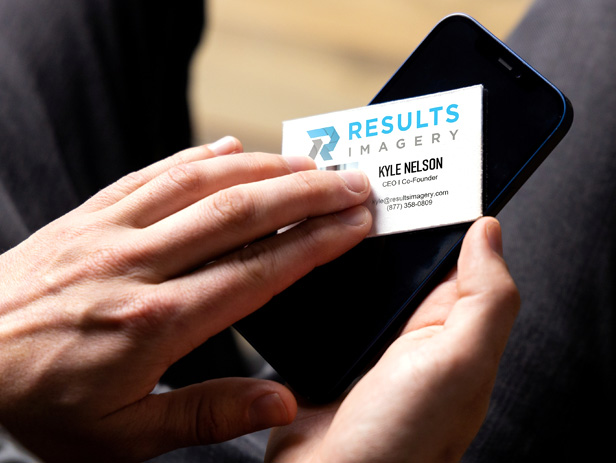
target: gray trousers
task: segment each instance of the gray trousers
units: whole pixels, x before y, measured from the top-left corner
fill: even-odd
[[[567,137],[498,217],[503,224],[506,258],[523,297],[522,308],[503,359],[487,419],[464,458],[463,462],[593,461],[611,450],[615,383],[614,361],[615,289],[616,184],[611,177],[616,171],[616,4],[611,0],[538,0],[507,43],[569,96],[575,109],[575,122]],[[190,141],[185,95],[188,60],[201,32],[202,0],[184,0],[180,8],[176,2],[148,0],[2,0],[0,8],[0,250],[10,248],[38,228],[73,207],[121,175],[189,145]],[[157,461],[260,461],[263,453],[263,441],[251,436],[224,444],[183,450],[160,457]],[[0,461],[19,461],[0,436]]]
[[[616,391],[614,346],[616,323],[616,191],[616,68],[616,2],[609,0],[538,0],[507,43],[567,94],[574,106],[575,120],[569,134],[498,217],[503,225],[506,258],[522,296],[522,307],[501,365],[487,420],[465,457],[464,462],[553,461],[563,462],[600,461],[612,453],[612,440],[616,430],[614,423],[614,395]]]

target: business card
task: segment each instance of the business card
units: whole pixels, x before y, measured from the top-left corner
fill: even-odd
[[[283,123],[282,155],[306,155],[314,159],[320,169],[333,170],[360,169],[368,175],[371,185],[371,195],[366,204],[373,216],[373,227],[369,236],[376,236],[468,222],[481,217],[483,209],[483,86],[477,85],[456,90],[287,121]]]

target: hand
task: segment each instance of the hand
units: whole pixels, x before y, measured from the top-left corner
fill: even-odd
[[[207,339],[253,311],[315,267],[337,257],[363,239],[371,227],[370,213],[361,205],[369,195],[369,184],[364,174],[316,171],[309,157],[289,158],[266,154],[239,154],[240,142],[229,137],[211,145],[187,150],[119,180],[70,213],[45,227],[0,258],[0,421],[24,444],[47,461],[109,461],[142,460],[179,447],[217,442],[260,429],[293,421],[297,407],[293,394],[277,383],[247,379],[226,379],[210,381],[161,395],[149,394],[168,366]],[[307,219],[285,233],[259,240],[276,229]]]
[[[280,463],[295,462],[378,463],[411,462],[457,462],[477,432],[485,416],[498,364],[519,307],[519,296],[502,257],[500,226],[493,217],[480,220],[471,227],[464,241],[457,269],[429,295],[409,321],[402,334],[390,347],[379,361],[340,402],[321,407],[301,406],[294,424],[273,430],[265,461]]]

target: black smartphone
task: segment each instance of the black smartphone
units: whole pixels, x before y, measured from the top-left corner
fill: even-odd
[[[367,239],[338,259],[315,270],[273,299],[261,309],[236,324],[239,331],[297,393],[313,401],[327,401],[340,394],[380,356],[421,301],[455,263],[464,236],[471,224],[463,224]],[[561,92],[476,21],[465,15],[447,16],[436,26],[370,103],[380,103],[482,84],[487,92],[483,103],[488,105],[484,123],[485,183],[485,215],[496,215],[569,130],[573,116],[571,104]]]

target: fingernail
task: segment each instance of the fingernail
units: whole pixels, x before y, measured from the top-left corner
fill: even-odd
[[[231,136],[226,136],[214,142],[207,145],[210,151],[215,155],[232,154],[237,150],[237,142],[235,138]]]
[[[502,234],[500,224],[496,219],[492,219],[494,220],[490,220],[486,226],[486,233],[489,244],[493,251],[503,257],[503,253]]]
[[[250,416],[253,429],[263,429],[278,425],[286,424],[288,421],[288,411],[278,393],[271,393],[258,398],[250,405]]]
[[[361,192],[365,191],[368,186],[368,181],[366,175],[362,172],[358,170],[345,170],[336,172],[340,175],[345,181],[349,189],[355,192]]]
[[[290,169],[294,172],[309,170],[316,168],[315,162],[310,158],[306,156],[283,156],[288,165]]]
[[[341,221],[346,224],[353,226],[357,226],[364,225],[369,219],[369,214],[368,210],[364,207],[355,207],[350,209],[349,209],[336,213],[336,217]]]

